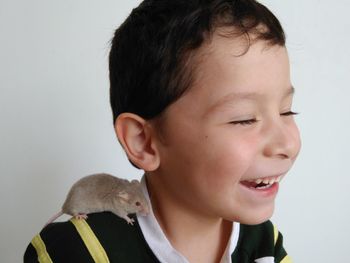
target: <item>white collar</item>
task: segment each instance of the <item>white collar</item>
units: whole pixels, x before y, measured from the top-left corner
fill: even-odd
[[[148,216],[139,216],[137,213],[137,219],[145,239],[151,249],[160,262],[173,263],[189,263],[189,261],[179,252],[174,248],[166,237],[155,217],[152,208],[146,184],[145,174],[141,180],[141,184],[142,190],[148,202],[150,208],[150,212]],[[231,263],[231,255],[234,251],[237,245],[239,234],[240,223],[233,222],[233,227],[234,231],[232,231],[231,236],[229,241],[224,255],[220,263]]]

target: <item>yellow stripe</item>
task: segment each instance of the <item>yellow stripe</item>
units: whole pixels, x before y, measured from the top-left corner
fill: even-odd
[[[88,224],[85,220],[81,219],[72,218],[70,221],[73,223],[86,246],[90,254],[94,260],[95,262],[102,263],[109,263],[109,261],[108,256],[92,230]]]
[[[292,263],[292,259],[288,256],[290,255],[286,255],[282,260],[280,263]]]
[[[52,263],[52,261],[46,249],[45,243],[43,241],[40,236],[40,234],[38,234],[32,239],[31,243],[35,249],[37,253],[38,257],[38,261],[41,263]]]
[[[275,246],[278,238],[278,236],[279,232],[275,225],[273,226],[274,228],[274,244]]]

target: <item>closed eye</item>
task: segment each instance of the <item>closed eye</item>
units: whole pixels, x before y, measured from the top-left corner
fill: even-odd
[[[251,119],[249,120],[235,121],[229,122],[232,124],[238,125],[236,124],[243,125],[250,125],[255,123],[259,121],[255,119]]]
[[[283,113],[280,115],[287,116],[300,114],[295,112],[290,111],[288,112]]]
[[[258,122],[260,120],[254,119],[249,119],[249,120],[233,121],[229,123],[231,124],[238,125],[236,124],[243,125],[251,125]],[[283,116],[290,116],[300,114],[295,112],[289,111],[288,112],[282,113],[280,114]]]

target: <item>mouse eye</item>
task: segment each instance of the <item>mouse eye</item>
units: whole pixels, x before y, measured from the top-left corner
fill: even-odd
[[[141,203],[137,201],[135,204],[136,206],[140,206],[141,204]]]

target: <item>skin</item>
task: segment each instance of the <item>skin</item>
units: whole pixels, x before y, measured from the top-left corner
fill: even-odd
[[[275,195],[263,197],[250,191],[239,182],[246,180],[284,174],[291,168],[300,150],[301,144],[299,132],[292,115],[284,114],[292,110],[293,94],[285,95],[291,87],[289,63],[286,48],[279,46],[268,46],[264,41],[258,41],[252,44],[247,53],[241,56],[246,47],[244,38],[236,39],[222,37],[215,33],[211,41],[202,46],[198,54],[202,58],[198,67],[195,84],[178,100],[167,108],[163,118],[162,138],[155,132],[153,123],[129,113],[122,114],[117,120],[116,126],[117,135],[128,155],[129,159],[147,172],[147,182],[155,215],[171,244],[191,262],[219,262],[227,245],[232,229],[232,221],[248,224],[262,223],[271,217],[274,209]],[[239,92],[254,92],[262,95],[250,100],[239,98],[233,99],[231,94]],[[237,122],[252,119],[259,121],[246,124]]]

